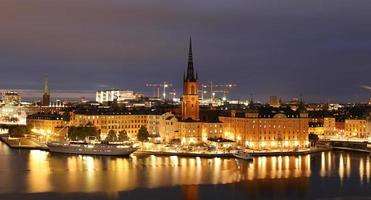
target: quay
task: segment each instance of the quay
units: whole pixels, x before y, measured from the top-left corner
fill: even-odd
[[[356,148],[336,146],[330,146],[326,147],[322,147],[302,150],[292,151],[249,151],[252,157],[267,156],[294,156],[305,155],[323,152],[335,150],[350,151],[360,152],[367,153],[371,154],[371,149],[369,148],[364,149],[360,148]],[[143,155],[166,156],[194,157],[208,158],[212,158],[216,157],[223,158],[234,158],[233,151],[220,151],[222,152],[214,151],[209,152],[205,151],[200,152],[192,151],[181,151],[171,150],[167,151],[153,150],[139,150],[135,152],[134,151],[134,155]],[[8,146],[13,149],[38,150],[50,151],[46,145],[43,145],[35,141],[30,138],[12,138],[7,135],[0,136],[0,141],[4,142]]]
[[[0,136],[0,140],[6,144],[8,146],[13,149],[18,149],[37,150],[43,150],[47,151],[49,150],[47,146],[46,145],[42,145],[29,138],[12,138],[6,135],[4,136]]]

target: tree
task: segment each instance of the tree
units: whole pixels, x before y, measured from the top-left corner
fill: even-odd
[[[22,125],[10,125],[9,127],[8,125],[9,133],[12,137],[22,137],[29,132],[28,128],[26,126]]]
[[[117,136],[115,131],[114,130],[110,130],[107,135],[106,139],[104,139],[108,142],[116,142],[117,140]]]
[[[62,116],[63,120],[66,121],[70,121],[70,112],[69,111],[65,111]]]
[[[128,141],[129,139],[127,132],[124,130],[123,130],[119,132],[118,137],[118,141],[122,142],[123,141]]]
[[[319,140],[319,138],[317,134],[311,133],[310,133],[308,137],[310,138],[308,138],[309,140],[311,148],[313,145],[313,147],[317,145],[316,144]]]
[[[91,136],[99,138],[99,133],[94,126],[80,126],[76,127],[72,126],[73,127],[69,127],[68,132],[68,138],[71,140],[85,140],[86,138]]]
[[[147,128],[145,126],[141,126],[138,132],[137,137],[138,141],[139,141],[143,142],[148,141],[149,134]]]

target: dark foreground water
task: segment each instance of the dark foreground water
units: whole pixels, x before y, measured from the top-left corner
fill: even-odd
[[[93,199],[101,200],[108,199],[170,199],[174,200],[181,199],[187,200],[208,199],[371,199],[371,163],[370,158],[367,154],[343,152],[327,152],[304,156],[260,157],[251,162],[242,161],[234,159],[223,159],[217,158],[209,159],[145,156],[125,158],[113,157],[78,156],[55,154],[42,151],[13,150],[0,143],[0,199],[15,199],[19,200],[28,199],[42,200],[47,199],[61,199],[65,200],[74,199],[88,200]]]

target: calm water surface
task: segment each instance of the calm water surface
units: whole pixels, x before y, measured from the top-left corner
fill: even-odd
[[[76,156],[50,153],[43,151],[11,150],[4,144],[0,143],[0,199],[126,199],[183,199],[187,200],[208,199],[371,199],[371,164],[370,157],[366,154],[343,152],[328,152],[302,156],[263,157],[255,158],[253,162],[249,162],[233,159],[225,159],[215,158],[211,159],[144,156],[132,156],[128,158],[89,156]]]

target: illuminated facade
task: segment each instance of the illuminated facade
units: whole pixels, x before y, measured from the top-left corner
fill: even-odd
[[[171,142],[175,140],[180,139],[179,130],[179,124],[177,119],[172,113],[168,112],[160,116],[158,124],[158,127],[159,133],[161,137],[162,142],[170,143]]]
[[[198,83],[197,81],[198,77],[197,73],[195,74],[193,63],[192,48],[192,44],[190,40],[187,72],[184,75],[183,91],[182,102],[182,119],[185,120],[191,120],[198,121],[199,119],[199,108],[198,89]]]
[[[68,122],[64,121],[63,117],[62,116],[58,114],[40,113],[34,113],[36,114],[29,115],[27,118],[27,125],[31,131],[31,134],[33,134],[37,136],[43,136],[48,138],[51,137],[60,138],[64,138],[66,134],[68,129],[66,128],[68,124]]]
[[[350,137],[365,138],[367,135],[367,120],[363,119],[346,119],[345,122],[345,128],[344,133],[346,137]]]
[[[24,107],[19,105],[10,104],[6,104],[4,105],[0,105],[0,124],[20,125],[26,125],[27,112],[27,108]]]
[[[120,102],[131,100],[134,100],[140,98],[142,95],[135,93],[133,92],[135,91],[126,90],[122,90],[112,89],[110,90],[101,90],[96,92],[96,101],[100,103],[113,102],[114,100],[118,100],[116,101]]]
[[[100,130],[101,138],[104,139],[108,133],[111,129],[117,133],[121,131],[125,130],[130,138],[136,138],[138,132],[141,126],[147,127],[148,117],[151,117],[151,115],[143,114],[136,114],[128,112],[117,112],[115,113],[105,113],[103,114],[99,113],[77,114],[73,114],[71,117],[71,126],[79,126],[84,125],[91,124],[96,127],[99,132]],[[151,133],[151,130],[148,131]]]
[[[193,65],[192,44],[191,40],[190,40],[187,70],[183,78],[183,95],[181,100],[182,102],[182,106],[181,121],[179,122],[180,138],[182,144],[193,144],[200,143],[203,141],[207,140],[207,135],[202,135],[202,122],[199,121],[199,110],[198,87],[198,75],[195,73]]]
[[[368,137],[367,120],[365,119],[353,119],[337,120],[333,117],[325,117],[324,120],[324,132],[323,136],[328,137],[350,137],[363,138]]]
[[[267,149],[300,148],[308,147],[308,117],[307,113],[302,113],[289,110],[272,109],[261,112],[250,112],[237,114],[236,112],[232,111],[230,116],[222,116],[218,118],[223,122],[225,139],[236,141],[238,145],[253,149]]]
[[[2,94],[2,103],[7,105],[8,104],[17,105],[21,103],[21,98],[17,92],[11,91],[7,91]]]

